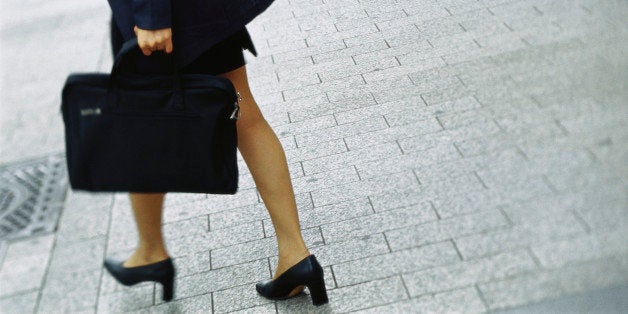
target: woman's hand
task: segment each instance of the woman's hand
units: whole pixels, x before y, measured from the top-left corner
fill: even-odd
[[[173,49],[172,38],[172,33],[171,28],[167,28],[155,30],[147,30],[141,29],[136,26],[135,25],[134,30],[138,40],[138,44],[144,55],[149,56],[151,55],[153,51],[163,50],[167,53],[171,53]]]

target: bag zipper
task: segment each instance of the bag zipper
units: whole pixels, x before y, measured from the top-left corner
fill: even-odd
[[[243,100],[242,99],[240,93],[237,91],[236,90],[237,97],[236,101],[234,103],[234,107],[235,107],[232,113],[231,114],[229,119],[234,120],[240,119],[239,118],[240,114],[239,105],[239,101]]]

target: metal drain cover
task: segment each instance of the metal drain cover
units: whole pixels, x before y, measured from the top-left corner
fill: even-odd
[[[42,233],[49,233],[55,230],[68,186],[67,172],[64,154],[60,154],[23,162],[16,163],[0,167],[0,239],[24,237]]]

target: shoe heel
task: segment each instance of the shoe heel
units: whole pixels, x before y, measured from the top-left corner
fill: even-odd
[[[170,278],[160,282],[162,285],[163,291],[162,300],[166,302],[170,301],[173,299],[174,291],[174,278]]]
[[[313,305],[318,306],[328,303],[328,299],[324,280],[321,276],[321,278],[313,281],[309,284],[307,284],[311,297]]]

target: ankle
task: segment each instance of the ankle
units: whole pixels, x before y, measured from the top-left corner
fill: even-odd
[[[307,248],[304,248],[300,250],[291,250],[289,251],[285,250],[281,252],[278,256],[278,267],[283,266],[283,267],[288,266],[288,267],[293,265],[307,257],[311,254]]]
[[[140,247],[125,261],[124,266],[127,267],[140,266],[158,262],[167,259],[169,257],[165,250],[148,250]]]

